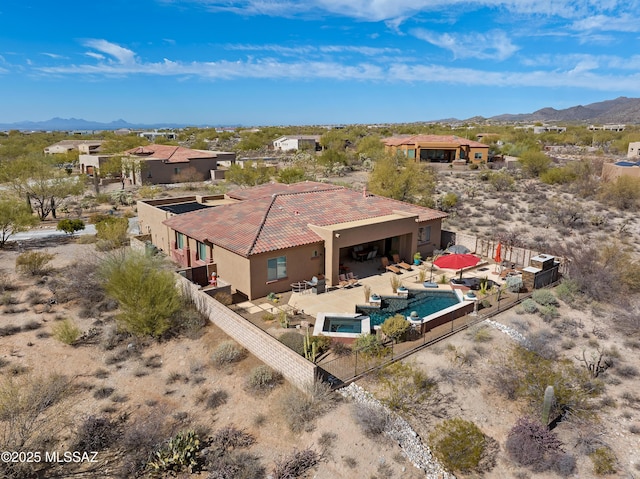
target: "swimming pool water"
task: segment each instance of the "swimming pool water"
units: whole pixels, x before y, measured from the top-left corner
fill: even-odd
[[[459,299],[454,292],[444,291],[410,291],[409,299],[405,299],[393,297],[383,297],[382,306],[380,309],[361,306],[357,306],[357,312],[363,314],[370,316],[372,325],[380,325],[389,317],[399,314],[405,316],[409,316],[412,311],[416,311],[419,317],[422,318],[459,303]]]
[[[322,331],[328,332],[349,333],[361,333],[361,319],[355,319],[333,318],[327,317],[329,318],[325,318],[325,323]]]

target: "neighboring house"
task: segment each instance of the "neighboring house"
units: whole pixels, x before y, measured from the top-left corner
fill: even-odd
[[[442,212],[329,184],[310,182],[292,184],[270,184],[229,192],[213,204],[205,198],[198,201],[180,199],[168,200],[151,200],[137,202],[141,232],[150,236],[152,243],[184,268],[212,265],[223,280],[232,285],[234,291],[253,299],[264,296],[271,292],[282,292],[292,289],[290,284],[324,274],[328,285],[337,285],[341,263],[350,259],[354,246],[363,246],[376,251],[378,256],[398,252],[402,258],[411,259],[417,250],[425,257],[440,247],[441,220],[448,215]],[[169,218],[167,208],[174,208]]]
[[[178,135],[174,132],[163,132],[153,131],[151,132],[142,132],[138,133],[138,136],[146,139],[151,142],[155,142],[159,138],[165,138],[168,140],[176,140]]]
[[[487,163],[489,154],[489,146],[480,142],[452,135],[416,135],[412,136],[399,136],[382,139],[386,151],[390,153],[399,153],[406,157],[415,161],[426,162],[440,162],[451,163],[455,161],[478,163]]]
[[[72,151],[79,151],[80,154],[93,154],[98,152],[104,140],[63,140],[43,149],[45,154],[63,154]]]
[[[552,126],[548,125],[544,125],[542,126],[533,126],[533,133],[536,134],[541,134],[550,132],[561,133],[566,132],[566,127]]]
[[[620,161],[615,163],[605,163],[602,170],[601,179],[604,181],[613,181],[622,176],[628,176],[638,178],[640,178],[640,161],[632,162],[634,161]]]
[[[165,184],[180,181],[208,180],[213,177],[212,173],[217,169],[218,162],[235,161],[235,153],[214,151],[196,150],[178,146],[150,144],[126,151],[123,157],[124,175],[132,184]]]
[[[293,136],[282,136],[273,141],[273,148],[276,150],[285,151],[310,150],[315,151],[319,149],[319,143],[321,136],[319,135],[297,135]]]
[[[594,131],[602,130],[603,131],[611,131],[620,132],[625,130],[626,129],[626,125],[622,124],[606,124],[604,125],[590,125],[588,128],[589,130]]]
[[[114,155],[87,154],[80,154],[79,157],[79,166],[81,174],[86,174],[92,176],[97,172],[99,173],[105,163]]]

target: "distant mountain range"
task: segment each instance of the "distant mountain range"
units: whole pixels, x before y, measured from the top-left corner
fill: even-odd
[[[640,123],[640,98],[619,97],[615,99],[584,105],[580,105],[560,110],[549,107],[538,110],[532,113],[524,114],[506,114],[490,117],[489,120],[499,122],[569,122],[603,124],[620,123]]]
[[[186,125],[171,123],[149,124],[133,124],[121,119],[106,123],[73,118],[66,119],[57,117],[44,121],[26,121],[11,123],[0,123],[0,130],[46,131],[63,131],[86,130],[115,130],[123,128],[130,129],[156,129],[179,128],[186,126]]]
[[[464,120],[468,122],[483,122],[487,120],[494,122],[567,122],[601,124],[621,123],[626,124],[640,124],[640,98],[619,97],[615,99],[557,110],[551,107],[543,108],[532,113],[516,114],[504,114],[486,118],[479,116]],[[44,121],[28,121],[0,124],[0,130],[49,131],[100,130],[115,130],[123,128],[138,130],[143,129],[162,129],[181,128],[187,126],[198,126],[172,123],[146,124],[133,124],[121,119],[106,123],[70,118],[54,118]],[[450,122],[461,121],[457,119],[441,120],[441,122]]]

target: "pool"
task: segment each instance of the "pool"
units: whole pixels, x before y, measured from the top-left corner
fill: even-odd
[[[411,315],[412,311],[416,311],[419,318],[425,318],[445,309],[459,304],[461,301],[458,294],[453,291],[410,291],[409,297],[406,299],[395,297],[382,297],[382,308],[371,308],[359,305],[356,309],[357,313],[368,315],[371,321],[371,324],[375,326],[380,325],[389,317],[399,314],[406,317]]]
[[[358,313],[354,314],[326,313],[318,313],[314,327],[314,335],[321,335],[334,337],[351,338],[355,338],[364,333],[370,333],[370,317]]]

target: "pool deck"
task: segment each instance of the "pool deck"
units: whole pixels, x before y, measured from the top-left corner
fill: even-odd
[[[393,295],[389,278],[396,276],[401,280],[402,284],[410,290],[414,289],[422,291],[427,290],[418,280],[418,272],[415,266],[411,271],[404,271],[400,274],[389,272],[384,272],[378,269],[379,261],[375,264],[345,263],[355,274],[360,276],[359,285],[350,288],[336,289],[328,289],[326,293],[315,295],[309,290],[297,293],[291,293],[288,303],[291,306],[302,310],[307,314],[315,317],[319,313],[341,313],[350,314],[354,313],[356,304],[365,304],[364,285],[370,286],[372,294],[376,293],[383,296]],[[489,264],[465,271],[462,277],[476,277],[480,278],[487,277],[501,284],[503,283],[493,264]],[[434,268],[432,281],[437,282],[444,273],[448,279],[460,276],[454,271]],[[443,291],[453,290],[447,280],[447,284],[438,284],[438,290]],[[426,263],[427,273],[426,280],[429,281],[430,264]],[[435,287],[430,289],[432,291],[436,291]],[[479,270],[484,268],[489,268],[483,271]]]

